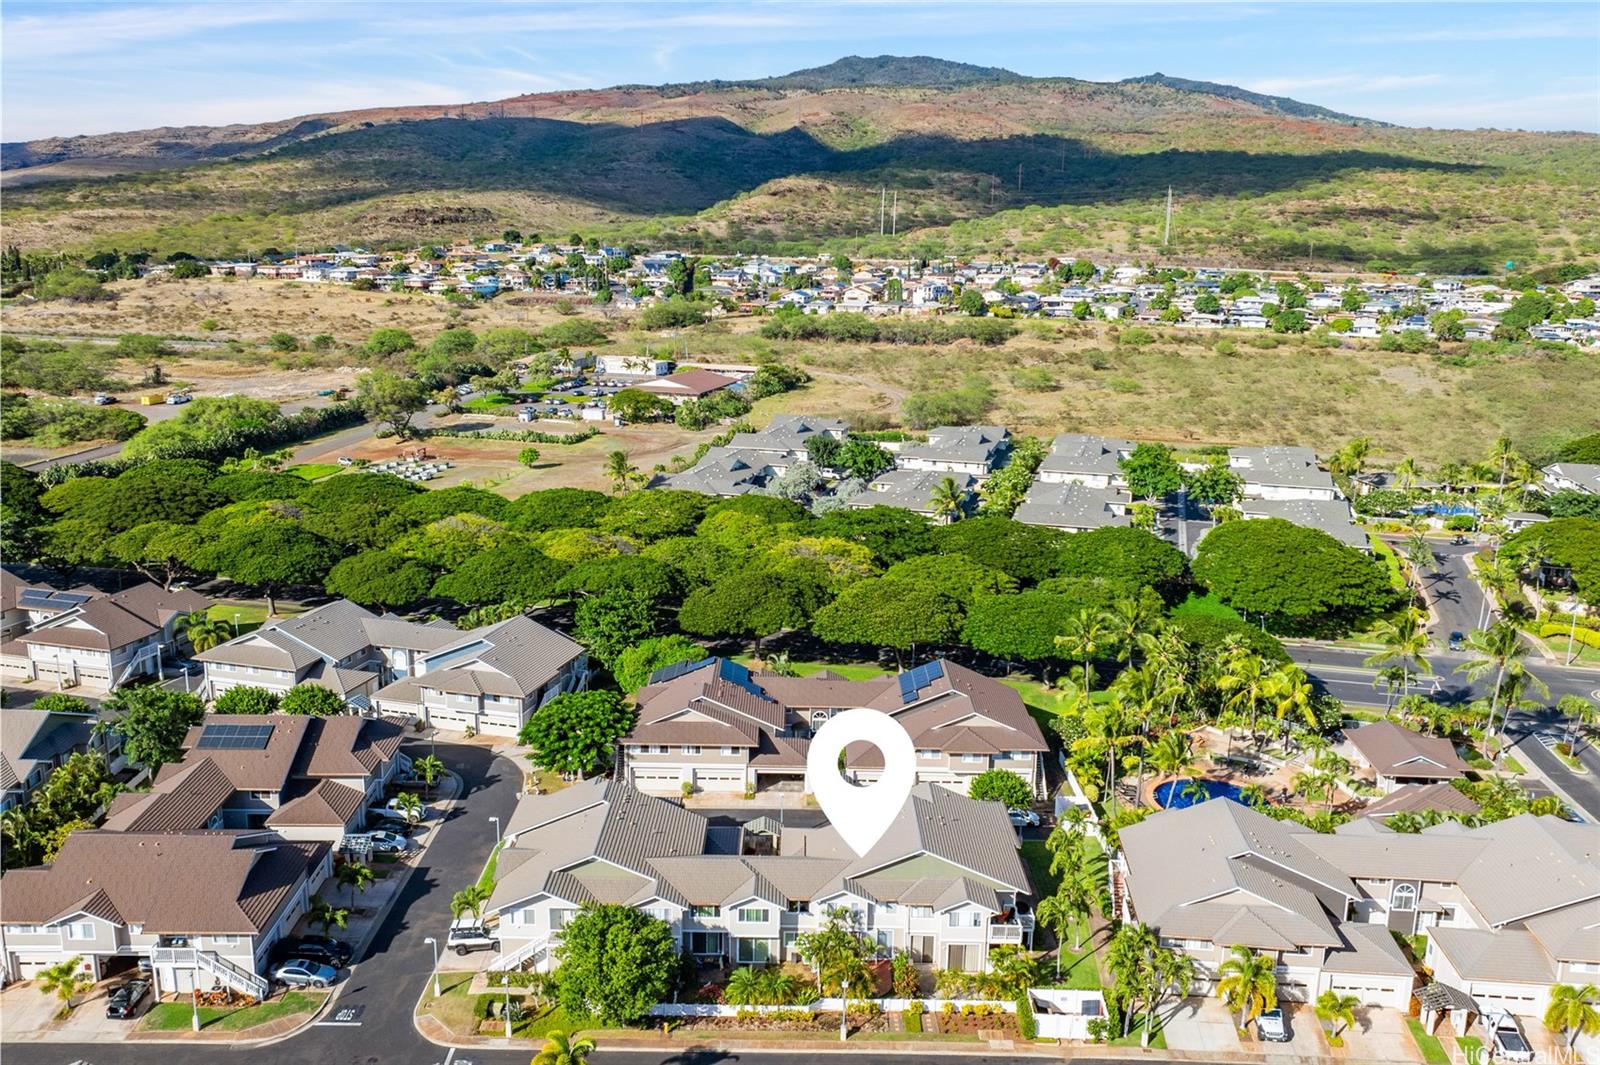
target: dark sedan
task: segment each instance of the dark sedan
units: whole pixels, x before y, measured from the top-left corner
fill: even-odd
[[[136,1016],[142,1003],[150,994],[151,984],[144,979],[134,979],[119,986],[110,993],[107,1000],[106,1017],[110,1019],[130,1019]]]
[[[279,942],[273,950],[274,957],[279,959],[306,958],[339,969],[346,967],[353,957],[353,951],[348,943],[326,936],[311,935],[300,937],[290,937]]]

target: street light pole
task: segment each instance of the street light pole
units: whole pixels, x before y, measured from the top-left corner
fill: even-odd
[[[840,1042],[847,1041],[848,996],[849,981],[846,979],[841,981],[841,1009]]]
[[[491,816],[487,819],[494,823],[496,828],[496,839],[497,845],[502,840],[500,818],[497,816]]]
[[[506,997],[505,1016],[505,1033],[508,1040],[512,1039],[512,1021],[509,1009],[510,1005],[510,976],[508,972],[503,978],[503,984],[505,988]]]
[[[433,937],[425,937],[424,942],[432,947],[433,963],[433,976],[434,994],[436,998],[442,996],[438,966],[438,951],[437,940]]]

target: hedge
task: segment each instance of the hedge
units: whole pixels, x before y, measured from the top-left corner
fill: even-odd
[[[1542,638],[1564,640],[1570,637],[1580,644],[1593,649],[1600,650],[1600,632],[1580,626],[1574,628],[1569,624],[1547,623],[1540,626],[1539,634]]]
[[[1031,1041],[1037,1038],[1037,1023],[1028,993],[1024,991],[1018,997],[1016,1001],[1017,1013],[1016,1011],[1019,1032],[1023,1038]]]
[[[572,434],[556,434],[535,430],[488,430],[476,431],[451,428],[430,429],[429,435],[559,445],[576,445],[601,434],[600,430],[591,426]]]

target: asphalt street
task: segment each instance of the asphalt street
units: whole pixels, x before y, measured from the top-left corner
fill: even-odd
[[[1484,626],[1487,601],[1483,589],[1472,577],[1468,559],[1483,548],[1476,544],[1458,545],[1435,541],[1431,543],[1436,565],[1422,575],[1423,591],[1438,616],[1438,622],[1431,626],[1435,642],[1441,646],[1446,644],[1452,632],[1468,633]],[[1390,539],[1389,544],[1403,550],[1403,543]]]

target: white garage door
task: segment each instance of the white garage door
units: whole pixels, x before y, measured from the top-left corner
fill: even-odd
[[[742,770],[696,770],[696,783],[702,788],[708,790],[732,790],[743,791],[745,787],[745,778]]]
[[[1474,989],[1471,993],[1486,1012],[1503,1011],[1522,1016],[1533,1016],[1538,1012],[1535,998],[1532,994],[1496,993],[1486,993],[1481,990]]]
[[[664,793],[679,791],[680,774],[676,771],[670,770],[633,770],[632,780],[635,787],[642,791]]]
[[[1354,996],[1364,1005],[1374,1005],[1398,1008],[1404,1007],[1405,1003],[1396,1003],[1400,993],[1395,985],[1381,983],[1371,979],[1332,977],[1329,984],[1329,989],[1341,994]]]

